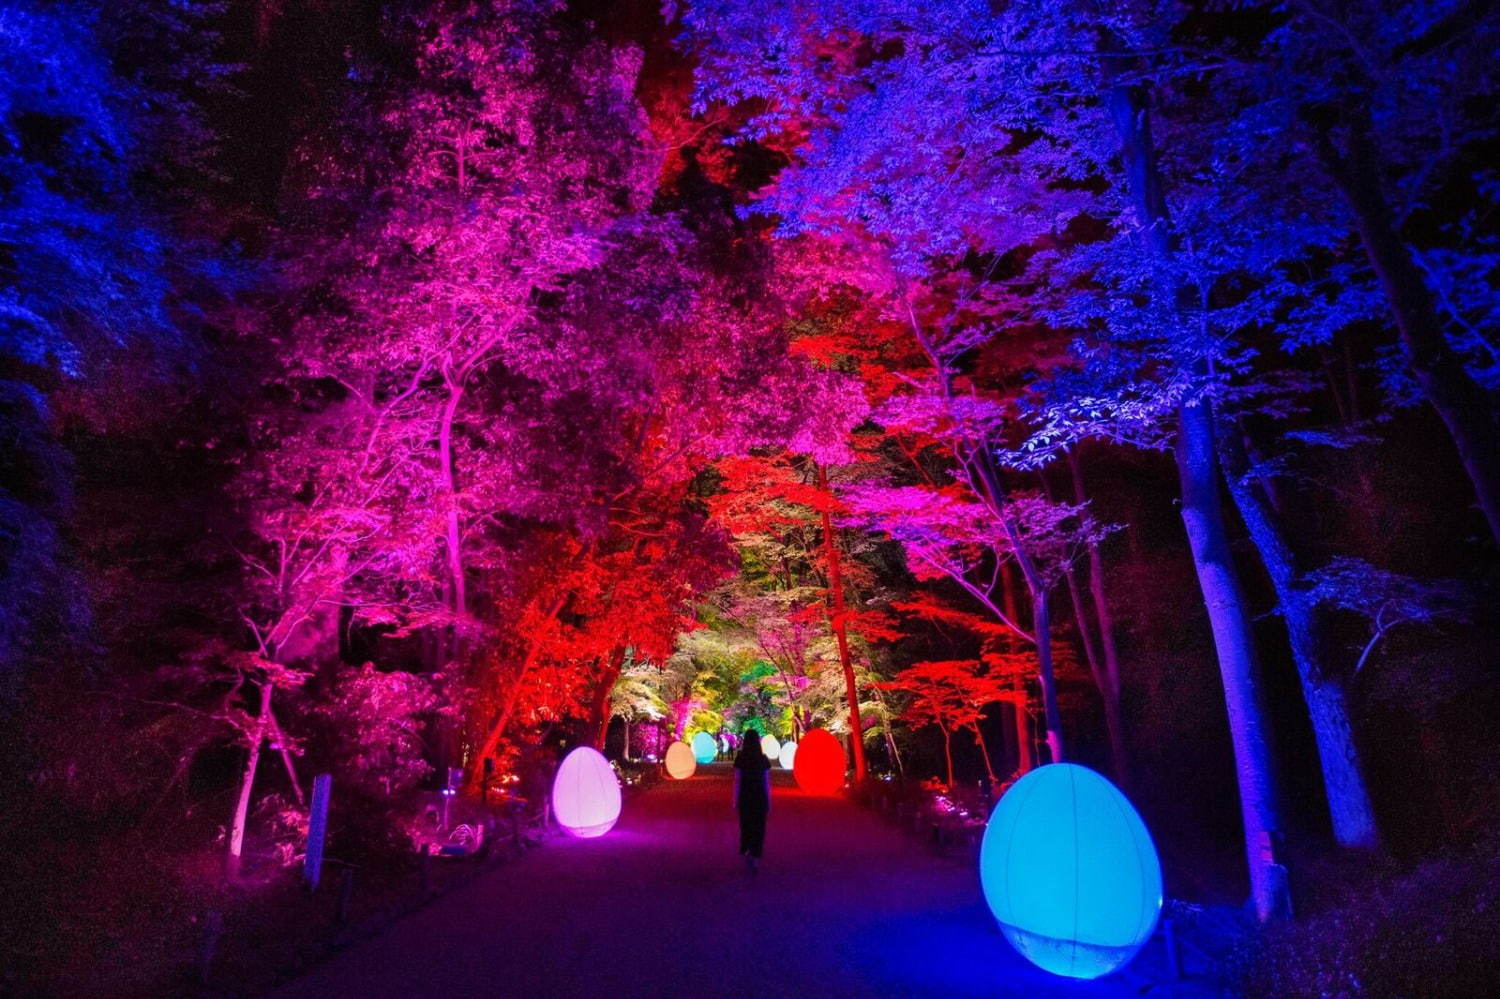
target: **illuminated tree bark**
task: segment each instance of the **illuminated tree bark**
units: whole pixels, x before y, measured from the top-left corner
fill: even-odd
[[[266,735],[273,688],[270,680],[261,683],[259,705],[255,726],[249,738],[249,751],[242,775],[240,787],[232,822],[228,846],[228,872],[231,877],[239,875],[241,869],[243,843],[248,813],[262,745]]]
[[[501,709],[489,727],[475,754],[470,761],[470,781],[481,779],[483,772],[483,761],[494,756],[514,714],[521,685],[535,666],[544,644],[540,636],[532,636],[526,647],[526,651],[504,696]],[[556,618],[566,604],[570,593],[565,590],[551,604],[544,620],[549,622]]]
[[[845,695],[848,704],[851,748],[854,763],[856,784],[864,783],[868,773],[864,742],[864,731],[860,715],[857,685],[848,643],[847,630],[847,608],[844,595],[841,558],[830,512],[825,502],[821,511],[821,517],[824,545],[828,566],[829,588],[829,619],[835,636],[845,683]],[[825,495],[830,495],[826,467],[819,463],[817,467],[817,484]]]
[[[1218,490],[1220,472],[1215,446],[1211,400],[1199,397],[1180,404],[1175,452],[1181,486],[1182,516],[1215,643],[1235,759],[1251,893],[1257,917],[1264,922],[1291,912],[1284,871],[1276,864],[1274,851],[1282,829],[1276,772],[1269,741],[1268,720],[1259,683],[1251,630],[1233,565]],[[1126,184],[1153,250],[1164,260],[1172,255],[1170,222],[1149,125],[1147,91],[1141,86],[1116,81],[1104,95],[1120,141]],[[1110,77],[1127,68],[1106,57],[1104,70]],[[1175,298],[1176,288],[1165,287],[1158,294]],[[1205,362],[1198,362],[1203,376],[1207,374]]]
[[[439,430],[440,471],[445,498],[445,557],[450,610],[460,620],[468,609],[462,552],[461,519],[453,447],[453,434],[456,414],[464,392],[462,383],[447,377],[447,397],[444,403]],[[458,655],[460,643],[455,640],[449,651],[452,655]]]
[[[1040,570],[1028,552],[1015,518],[1007,513],[1004,489],[990,455],[990,448],[985,444],[970,460],[979,481],[983,486],[981,493],[998,515],[1010,543],[1032,604],[1033,625],[1032,632],[1037,652],[1039,685],[1041,690],[1047,731],[1046,736],[1052,762],[1065,762],[1065,756],[1060,709],[1057,698],[1050,623],[1049,587]]]
[[[1103,564],[1098,541],[1090,534],[1086,540],[1090,596],[1098,627],[1098,641],[1084,601],[1078,571],[1071,563],[1065,568],[1064,574],[1078,630],[1092,678],[1100,693],[1111,751],[1112,770],[1119,784],[1129,787],[1128,759],[1121,708],[1119,663],[1113,632],[1113,618],[1103,587]],[[1088,502],[1075,448],[1067,452],[1075,504],[1082,506]]]
[[[954,787],[955,780],[954,769],[951,747],[951,733],[947,726],[939,724],[939,728],[943,736],[946,766],[947,784],[950,789]]]
[[[1340,143],[1325,129],[1317,132],[1318,155],[1353,214],[1366,254],[1383,290],[1410,372],[1451,435],[1494,539],[1500,543],[1500,405],[1472,376],[1444,337],[1442,316],[1429,286],[1398,231],[1378,181],[1378,155],[1361,120],[1343,128]]]
[[[1063,762],[1065,757],[1060,710],[1057,699],[1051,639],[1048,583],[1027,548],[993,457],[994,449],[988,439],[967,439],[960,433],[955,433],[949,449],[977,497],[986,505],[1006,536],[1032,605],[1033,623],[1031,638],[1037,650],[1039,686],[1041,690],[1047,729],[1047,741],[1053,762]],[[913,335],[932,363],[944,400],[953,399],[952,368],[924,331],[908,303],[908,315]],[[982,595],[961,576],[955,579],[975,596]],[[1019,630],[1014,618],[1002,615],[1001,619],[1013,630]],[[987,597],[982,598],[992,611],[999,611]]]
[[[1222,427],[1217,437],[1229,489],[1273,586],[1312,725],[1335,840],[1342,846],[1372,849],[1380,846],[1380,837],[1357,746],[1354,741],[1342,682],[1319,667],[1322,652],[1329,647],[1321,620],[1305,589],[1298,586],[1298,573],[1285,530],[1272,507],[1248,479],[1251,464],[1234,427]]]
[[[1182,492],[1182,513],[1217,652],[1235,760],[1252,896],[1258,918],[1264,921],[1289,911],[1285,881],[1275,868],[1273,848],[1280,836],[1281,822],[1276,775],[1270,745],[1267,716],[1260,687],[1251,630],[1233,565],[1218,490],[1218,469],[1214,454],[1212,418],[1206,401],[1181,407],[1176,453]]]
[[[987,776],[992,785],[998,781],[978,719],[969,726],[981,754]]]
[[[592,743],[594,747],[603,752],[611,719],[610,702],[612,690],[622,671],[626,655],[627,649],[622,647],[609,653],[603,660],[601,673],[598,678],[590,714],[594,728]],[[628,758],[628,720],[626,721],[627,729],[626,757]]]

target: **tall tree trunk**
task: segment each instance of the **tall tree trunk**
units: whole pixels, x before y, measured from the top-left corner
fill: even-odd
[[[456,416],[464,391],[462,380],[454,382],[450,376],[447,382],[448,395],[443,408],[439,430],[440,474],[444,493],[445,511],[445,555],[449,609],[460,622],[467,611],[467,599],[461,543],[461,513],[459,506],[453,443],[453,433]],[[448,652],[455,659],[462,655],[462,642],[456,635]]]
[[[1291,913],[1285,870],[1275,861],[1281,826],[1277,776],[1269,742],[1268,721],[1256,669],[1252,634],[1232,562],[1218,494],[1219,473],[1210,400],[1202,399],[1178,406],[1179,431],[1175,449],[1182,494],[1182,515],[1215,642],[1234,752],[1252,898],[1258,919],[1268,921]],[[1150,247],[1165,265],[1173,255],[1170,220],[1151,135],[1147,86],[1119,79],[1129,67],[1122,59],[1104,58],[1101,67],[1110,82],[1103,97],[1120,139],[1125,181]],[[1165,304],[1176,303],[1177,288],[1165,283],[1155,291]],[[1100,49],[1107,53],[1120,47],[1107,34]]]
[[[1001,565],[999,571],[1002,590],[1002,608],[1009,621],[1021,623],[1016,584],[1010,564],[1008,562]],[[1012,630],[1003,635],[1003,640],[1010,648],[1014,649],[1021,643],[1021,639]]]
[[[484,759],[493,757],[508,727],[516,706],[520,686],[534,666],[541,651],[542,643],[539,638],[534,638],[528,643],[526,653],[517,671],[515,679],[504,696],[499,714],[488,728],[485,736],[469,765],[469,779],[474,782],[482,778]],[[566,590],[554,600],[545,620],[550,621],[560,613],[570,593]]]
[[[994,771],[991,758],[979,723],[976,722],[970,726],[977,744],[980,749],[987,776],[992,785],[999,782]]]
[[[1343,129],[1341,143],[1326,129],[1315,130],[1317,153],[1352,213],[1367,256],[1379,280],[1398,333],[1408,367],[1425,396],[1447,428],[1474,489],[1493,538],[1500,544],[1500,408],[1495,397],[1476,381],[1446,339],[1440,309],[1406,242],[1402,239],[1380,185],[1378,155],[1369,137],[1368,124],[1363,116]]]
[[[1063,572],[1089,671],[1101,698],[1111,755],[1111,769],[1120,786],[1128,786],[1126,759],[1118,684],[1113,682],[1097,649],[1093,631],[1082,597],[1082,590],[1076,569],[1070,566]]]
[[[892,733],[892,727],[890,723],[890,712],[887,704],[878,686],[872,688],[877,702],[880,706],[882,733],[893,764],[899,777],[904,778],[904,766]]]
[[[862,784],[867,778],[867,766],[857,687],[847,636],[847,610],[843,588],[841,558],[830,513],[825,502],[821,519],[829,579],[829,618],[836,640],[845,683],[845,692],[849,714],[851,750],[854,762],[856,784]],[[817,478],[819,489],[826,495],[831,495],[825,466],[817,464]]]
[[[289,744],[275,716],[273,711],[267,710],[268,724],[270,735],[274,739],[293,790],[294,797],[299,808],[306,808],[306,801],[298,777],[291,754]]]
[[[1074,615],[1078,636],[1083,647],[1084,657],[1091,675],[1103,694],[1104,676],[1102,670],[1102,662],[1096,644],[1093,629],[1082,600],[1082,592],[1076,568],[1073,564],[1068,564],[1064,570],[1064,577]]]
[[[1023,775],[1036,767],[1029,727],[1029,714],[1027,708],[1027,698],[1025,692],[1019,692],[1007,701],[1012,707],[1016,736],[1017,760],[1017,773]]]
[[[1042,589],[1032,589],[1033,618],[1038,658],[1038,673],[1043,700],[1044,713],[1047,729],[1046,737],[1051,756],[1051,762],[1057,763],[1065,760],[1063,744],[1061,716],[1057,696],[1051,645],[1049,601],[1047,592]]]
[[[1121,675],[1112,610],[1105,591],[1103,562],[1099,542],[1091,537],[1086,545],[1089,587],[1102,651],[1103,683],[1100,689],[1103,696],[1106,723],[1116,778],[1124,787],[1130,784],[1129,755],[1125,735],[1121,702]],[[1082,506],[1087,500],[1081,466],[1076,449],[1070,449],[1067,455],[1073,487],[1074,503]]]
[[[1319,668],[1320,656],[1329,646],[1322,620],[1298,581],[1298,573],[1287,534],[1267,499],[1248,481],[1251,461],[1233,426],[1222,426],[1217,437],[1226,482],[1275,591],[1313,729],[1335,839],[1341,846],[1374,849],[1380,846],[1379,832],[1347,712],[1345,692],[1341,681]]]
[[[946,726],[939,725],[939,727],[944,739],[944,745],[947,774],[947,784],[950,790],[954,787],[955,782],[953,761],[951,749],[951,734]]]
[[[1065,758],[1060,711],[1057,699],[1050,628],[1049,594],[1046,581],[1026,546],[1018,523],[1009,508],[1003,484],[993,461],[993,451],[986,443],[973,458],[972,465],[988,505],[1000,521],[1009,542],[1032,605],[1032,632],[1038,659],[1038,678],[1042,695],[1047,731],[1046,736],[1053,763],[1063,762]]]
[[[232,822],[228,846],[227,869],[231,877],[237,876],[241,871],[243,843],[247,820],[261,749],[266,737],[270,715],[273,686],[268,678],[261,681],[259,710],[250,743]]]
[[[1215,455],[1212,420],[1207,399],[1181,407],[1176,454],[1181,483],[1183,519],[1208,614],[1218,658],[1237,773],[1252,897],[1258,919],[1268,921],[1290,911],[1285,878],[1274,861],[1282,824],[1266,714],[1257,673],[1252,634],[1234,569],[1218,492],[1219,472]]]
[[[616,650],[611,650],[604,662],[602,672],[595,690],[591,715],[594,720],[594,731],[593,746],[602,752],[604,750],[609,726],[612,716],[610,709],[612,690],[622,671],[627,649],[621,648]]]

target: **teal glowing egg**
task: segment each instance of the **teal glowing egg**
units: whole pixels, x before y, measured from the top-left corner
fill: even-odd
[[[1042,766],[1019,779],[995,806],[985,829],[980,852],[980,879],[986,901],[1012,946],[1035,965],[1060,976],[1093,980],[1128,964],[1153,933],[1162,907],[1162,877],[1159,858],[1146,826],[1127,798],[1107,779],[1086,767],[1064,763]]]
[[[709,733],[700,731],[693,736],[691,743],[692,750],[695,758],[698,763],[704,764],[713,762],[718,754],[718,746],[713,736]]]

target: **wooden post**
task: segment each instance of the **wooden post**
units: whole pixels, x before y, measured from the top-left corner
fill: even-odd
[[[304,860],[304,885],[309,892],[315,891],[319,883],[324,852],[329,802],[331,791],[331,774],[320,774],[314,779],[312,801]]]

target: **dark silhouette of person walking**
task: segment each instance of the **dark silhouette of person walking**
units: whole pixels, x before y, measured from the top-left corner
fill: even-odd
[[[747,872],[752,875],[756,874],[763,847],[770,804],[770,762],[762,750],[759,732],[748,728],[743,735],[741,747],[734,761],[734,776],[735,802],[739,814],[740,836],[740,854],[744,856]]]

